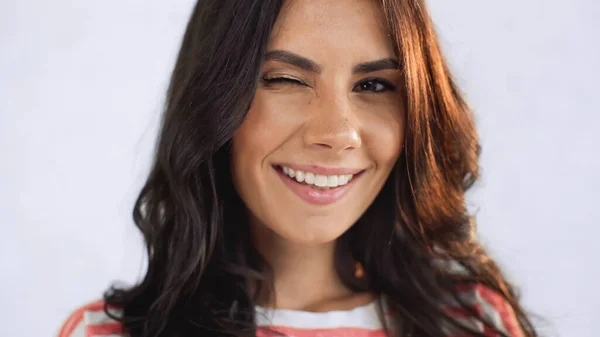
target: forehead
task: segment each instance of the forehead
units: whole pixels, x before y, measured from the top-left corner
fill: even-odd
[[[273,30],[268,47],[269,50],[286,50],[291,51],[325,64],[334,60],[339,64],[345,61],[356,63],[375,59],[396,57],[383,14],[376,0],[289,0],[281,11]]]

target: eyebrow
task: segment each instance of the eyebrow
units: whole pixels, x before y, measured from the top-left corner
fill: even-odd
[[[265,61],[271,60],[286,63],[306,71],[317,73],[321,73],[322,67],[313,61],[307,58],[288,51],[280,50],[266,52]],[[355,66],[352,71],[353,74],[363,74],[387,69],[398,70],[399,68],[399,62],[391,57],[378,60],[370,61],[361,63]]]
[[[289,64],[299,68],[310,72],[319,73],[322,71],[321,67],[311,60],[296,54],[288,51],[279,50],[275,50],[266,53],[265,61],[273,60]]]
[[[397,60],[390,58],[383,59],[361,63],[355,66],[352,72],[355,74],[363,74],[377,71],[390,69],[395,70],[399,70],[399,63]]]

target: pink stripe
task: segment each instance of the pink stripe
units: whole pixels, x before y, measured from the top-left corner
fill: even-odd
[[[83,312],[82,310],[78,310],[70,316],[61,328],[59,334],[58,332],[58,337],[71,337],[72,334],[75,329],[83,320]]]
[[[271,326],[266,329],[261,327],[257,331],[257,337],[274,337],[283,335],[287,336],[302,337],[312,337],[316,336],[323,337],[386,337],[385,330],[373,330],[361,328],[344,328],[322,329],[301,329],[277,326]]]
[[[497,293],[486,287],[478,284],[477,288],[479,292],[481,297],[497,310],[501,318],[503,324],[507,331],[511,337],[522,337],[524,336],[513,310],[505,299]],[[491,334],[488,336],[496,336]]]
[[[122,324],[118,322],[109,322],[111,323],[106,323],[95,325],[90,325],[86,327],[87,336],[103,335],[118,334],[123,333],[124,331]]]
[[[100,300],[88,304],[76,310],[68,319],[64,324],[61,329],[58,335],[60,337],[70,337],[77,326],[83,321],[84,317],[84,313],[88,311],[102,311],[104,307],[104,301]],[[108,307],[111,308],[111,306]]]

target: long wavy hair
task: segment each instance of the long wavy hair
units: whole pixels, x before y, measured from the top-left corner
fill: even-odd
[[[146,276],[133,288],[111,288],[105,295],[105,304],[124,308],[118,318],[132,337],[237,336],[255,336],[254,309],[258,290],[271,282],[267,266],[252,244],[243,204],[232,186],[229,162],[232,137],[244,119],[253,98],[270,33],[283,5],[284,0],[199,0],[193,10],[172,75],[152,170],[135,204],[134,219],[145,240],[149,262]],[[337,246],[338,273],[347,286],[358,291],[367,289],[384,297],[392,312],[398,336],[445,336],[442,326],[451,324],[474,336],[482,336],[447,315],[439,306],[440,289],[452,291],[457,282],[481,284],[499,293],[512,307],[526,336],[537,336],[518,301],[514,289],[508,284],[498,267],[474,238],[474,224],[466,209],[465,193],[477,179],[480,147],[470,111],[453,80],[442,55],[424,0],[379,0],[404,74],[404,94],[408,112],[404,151],[378,197],[356,224],[339,239]],[[458,277],[437,261],[455,261],[467,272]],[[353,261],[360,261],[366,277],[360,282],[352,275]]]

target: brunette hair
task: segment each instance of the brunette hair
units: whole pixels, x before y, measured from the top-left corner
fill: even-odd
[[[118,317],[132,337],[235,336],[255,336],[254,308],[256,294],[249,285],[268,286],[270,280],[266,266],[248,238],[249,228],[243,214],[244,206],[232,186],[229,164],[231,139],[245,117],[255,92],[266,47],[274,24],[284,4],[284,0],[199,0],[196,5],[186,30],[171,80],[153,167],[134,207],[134,219],[145,240],[149,262],[147,273],[140,283],[129,289],[112,288],[104,295],[107,305],[123,307],[123,315]],[[340,238],[337,248],[339,274],[346,284],[356,290],[368,289],[384,297],[392,312],[398,336],[445,336],[443,326],[450,324],[474,336],[483,336],[457,321],[440,308],[440,291],[453,292],[458,284],[480,284],[500,294],[513,310],[526,336],[537,336],[515,294],[497,266],[474,238],[474,224],[465,206],[465,193],[478,178],[478,160],[480,148],[471,113],[452,78],[442,55],[432,23],[423,0],[379,0],[404,74],[407,120],[404,151],[378,197],[356,224]],[[361,262],[365,277],[361,282],[352,275],[353,261]],[[457,274],[440,261],[453,262],[464,271]]]

